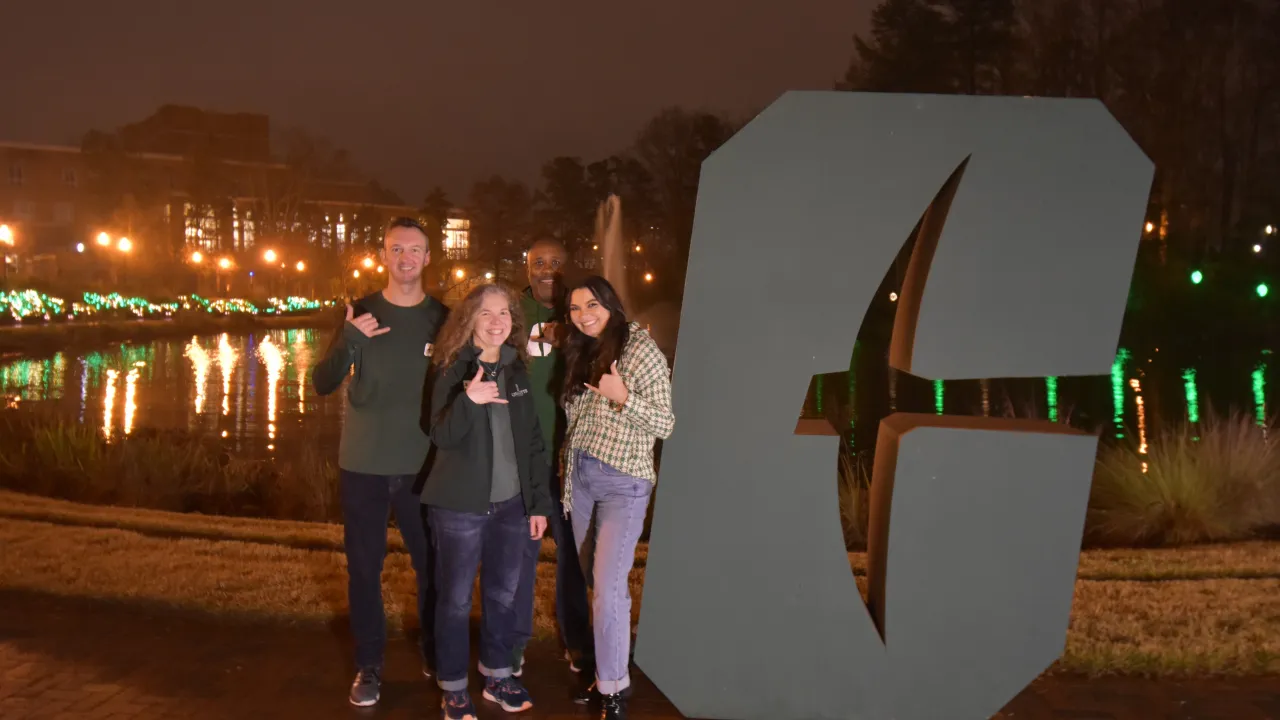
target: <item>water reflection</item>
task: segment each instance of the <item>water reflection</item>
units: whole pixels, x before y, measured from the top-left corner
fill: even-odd
[[[1265,362],[1259,362],[1251,374],[1251,379],[1255,410],[1255,416],[1259,425],[1265,427],[1267,419],[1266,400],[1265,392],[1266,388],[1266,366]]]
[[[133,426],[133,421],[136,408],[136,402],[135,402],[137,382],[140,370],[136,367],[129,370],[126,376],[126,387],[123,412],[123,424],[122,429],[125,435],[131,434]]]
[[[231,347],[228,334],[224,333],[220,336],[218,350],[218,363],[221,370],[223,384],[222,415],[227,416],[230,411],[231,378],[236,362],[237,354],[235,349]]]
[[[112,441],[145,428],[181,429],[219,441],[233,454],[285,457],[304,445],[335,442],[338,436],[343,412],[343,393],[318,398],[309,384],[309,373],[326,346],[330,334],[311,330],[279,330],[242,335],[218,334],[136,345],[109,345],[93,351],[0,359],[0,405],[52,409],[71,421],[85,423]],[[1222,414],[1236,408],[1263,422],[1275,403],[1275,383],[1268,383],[1274,365],[1270,353],[1224,348],[1203,359],[1173,358],[1166,351],[1138,361],[1131,350],[1119,349],[1109,377],[931,381],[885,370],[883,353],[856,349],[852,363],[858,372],[817,376],[805,411],[825,415],[849,434],[850,448],[868,450],[874,447],[880,418],[893,411],[998,416],[1012,409],[1022,416],[1032,407],[1036,418],[1070,422],[1088,430],[1106,427],[1106,440],[1130,438],[1150,454],[1167,422],[1190,421],[1194,434],[1207,406]]]
[[[199,343],[197,338],[193,337],[187,346],[184,354],[191,361],[195,375],[194,381],[196,394],[194,408],[196,415],[202,414],[206,397],[206,390],[209,366],[211,362],[209,355]]]
[[[276,434],[277,395],[281,371],[284,365],[284,360],[281,351],[275,346],[270,337],[266,337],[257,349],[257,356],[266,369],[268,388],[267,417],[268,438],[274,441]],[[274,450],[274,443],[267,445],[267,450]]]
[[[114,368],[107,371],[107,386],[104,398],[104,409],[102,430],[108,441],[111,437],[113,424],[111,420],[115,402],[116,388],[115,383],[118,373]]]

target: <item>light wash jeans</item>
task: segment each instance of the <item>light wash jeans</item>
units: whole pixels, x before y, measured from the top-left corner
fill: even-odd
[[[571,457],[575,465],[572,488],[572,528],[587,581],[594,591],[592,612],[596,665],[597,690],[603,694],[619,693],[630,686],[629,668],[631,636],[631,601],[628,578],[634,563],[636,545],[642,533],[652,486],[651,481],[626,474],[579,450]]]

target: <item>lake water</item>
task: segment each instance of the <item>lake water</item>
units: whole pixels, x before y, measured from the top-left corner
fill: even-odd
[[[310,385],[310,371],[327,345],[331,330],[281,329],[237,335],[224,334],[133,344],[126,343],[90,351],[57,354],[36,358],[10,358],[0,361],[0,396],[9,408],[51,408],[64,417],[91,425],[109,439],[124,436],[144,427],[184,430],[226,440],[228,447],[247,456],[269,457],[295,452],[301,443],[324,443],[336,447],[344,410],[342,392],[319,398]]]
[[[123,437],[144,427],[182,429],[224,440],[231,449],[248,456],[275,457],[296,451],[303,443],[320,443],[336,450],[343,414],[343,393],[319,398],[311,387],[308,375],[329,342],[330,330],[300,329],[189,337],[34,357],[0,358],[0,402],[13,408],[49,408],[69,419],[93,426],[108,439]],[[796,403],[802,417],[825,417],[847,434],[856,451],[873,448],[879,419],[893,411],[1046,418],[1102,432],[1104,439],[1151,443],[1162,422],[1186,420],[1201,422],[1211,412],[1242,411],[1263,422],[1276,406],[1275,363],[1271,350],[1206,348],[1204,357],[1167,357],[1157,349],[1120,351],[1110,377],[933,382],[886,370],[883,350],[858,349],[854,372],[815,377],[808,399]]]

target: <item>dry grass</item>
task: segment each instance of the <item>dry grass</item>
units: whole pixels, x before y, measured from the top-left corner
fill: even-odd
[[[1252,543],[1246,545],[1198,548],[1192,551],[1105,551],[1083,553],[1068,645],[1060,669],[1092,673],[1133,673],[1179,675],[1211,673],[1248,674],[1280,672],[1280,580],[1275,577],[1280,544]],[[0,586],[61,595],[121,599],[164,604],[214,613],[300,622],[325,623],[346,612],[345,558],[338,547],[309,549],[265,543],[259,526],[253,540],[212,538],[210,518],[193,519],[208,537],[156,536],[118,528],[5,518],[0,519]],[[384,596],[391,624],[413,626],[414,578],[405,553],[390,553],[386,563]],[[554,636],[554,567],[548,561],[539,565],[535,632],[544,637]],[[630,575],[634,622],[638,621],[644,569],[638,566]],[[297,523],[276,529],[293,538],[309,537]],[[1210,579],[1149,581],[1158,577],[1190,577]],[[863,565],[862,554],[850,554],[855,569]],[[317,526],[321,539],[335,527]],[[241,525],[227,529],[229,536],[246,529]],[[140,521],[155,523],[160,518],[143,516]],[[549,559],[550,544],[546,544],[543,559]]]
[[[1144,456],[1129,446],[1107,447],[1098,454],[1085,537],[1092,545],[1163,546],[1246,539],[1280,520],[1280,450],[1251,416],[1239,413],[1222,420],[1211,416],[1198,430],[1186,425],[1160,433]]]
[[[0,413],[0,486],[28,493],[91,503],[228,515],[259,516],[321,521],[338,519],[338,470],[318,442],[304,443],[308,451],[288,461],[235,458],[215,440],[179,432],[142,429],[129,436],[109,442],[91,427],[42,413],[4,411]]]

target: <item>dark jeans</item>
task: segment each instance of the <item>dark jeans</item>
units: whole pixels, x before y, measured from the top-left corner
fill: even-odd
[[[500,678],[512,675],[511,659],[515,632],[515,597],[526,547],[529,543],[529,526],[522,497],[518,495],[510,500],[491,505],[485,514],[458,512],[435,506],[429,506],[429,525],[434,538],[436,555],[435,577],[438,594],[435,625],[438,685],[445,691],[465,690],[467,685],[472,598],[477,569],[479,565],[482,607],[480,670],[486,676]]]
[[[555,612],[563,644],[575,661],[588,665],[593,664],[591,616],[587,598],[587,586],[583,575],[570,520],[565,517],[559,492],[553,489],[554,513],[548,520],[548,531],[556,545]],[[513,660],[517,668],[522,664],[524,650],[533,632],[535,589],[538,559],[542,542],[531,540],[528,544],[516,598],[516,641]]]
[[[382,476],[340,470],[340,491],[344,525],[344,545],[348,567],[348,596],[357,667],[382,667],[386,636],[386,622],[383,602],[381,577],[387,549],[387,535],[390,512],[394,510],[396,523],[411,559],[418,585],[418,610],[422,631],[421,644],[424,662],[433,665],[434,643],[435,588],[432,579],[432,559],[419,498],[413,491],[416,475]]]

